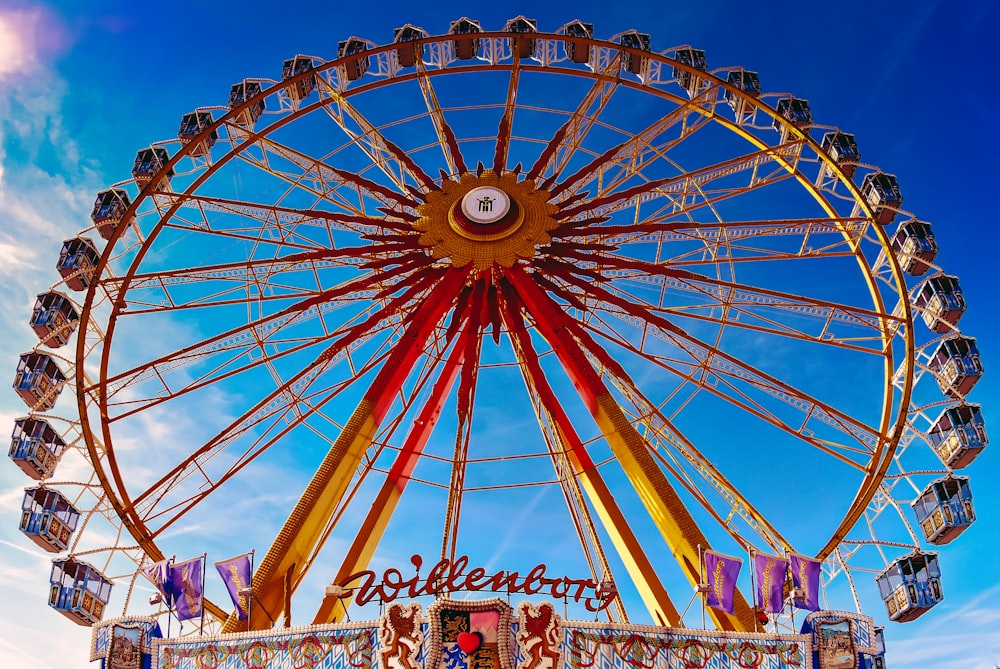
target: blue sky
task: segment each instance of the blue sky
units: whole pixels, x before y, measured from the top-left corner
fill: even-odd
[[[992,207],[999,143],[994,126],[1000,91],[993,81],[1000,53],[991,31],[1000,15],[993,2],[891,2],[780,3],[758,10],[736,2],[671,3],[656,7],[634,3],[497,3],[485,7],[449,2],[366,6],[317,2],[285,4],[241,3],[135,5],[131,2],[45,3],[0,1],[0,273],[3,320],[0,350],[12,377],[18,354],[35,345],[26,321],[35,295],[55,282],[54,262],[61,241],[85,226],[95,192],[127,176],[136,148],[175,135],[180,115],[200,105],[223,104],[230,84],[249,76],[278,78],[281,60],[300,52],[332,59],[338,41],[354,34],[379,43],[391,40],[392,29],[409,22],[434,33],[445,32],[450,20],[467,15],[494,29],[520,13],[537,19],[541,29],[554,30],[574,17],[594,23],[596,35],[604,38],[633,27],[651,34],[654,51],[687,43],[706,50],[710,66],[741,65],[760,72],[767,91],[787,91],[809,99],[815,118],[856,134],[866,160],[898,175],[907,209],[933,223],[942,249],[938,264],[960,277],[970,309],[960,325],[964,333],[976,337],[988,371],[972,398],[983,405],[988,430],[997,424],[996,317],[992,252],[1000,243]],[[993,445],[969,469],[980,519],[965,535],[942,551],[946,600],[918,622],[887,628],[890,667],[990,668],[1000,660],[1000,557],[999,493],[989,483],[1000,465]],[[49,558],[16,531],[17,508],[26,479],[9,463],[0,472],[0,566],[0,666],[19,668],[85,666],[89,634],[48,609],[44,602]],[[0,426],[10,426],[25,410],[15,394],[0,393]],[[85,475],[80,467],[59,472],[59,478]]]

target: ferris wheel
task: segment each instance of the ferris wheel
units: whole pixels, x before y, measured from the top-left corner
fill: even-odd
[[[494,33],[463,17],[440,36],[406,25],[385,46],[351,36],[332,60],[301,54],[284,61],[279,79],[249,78],[231,85],[227,103],[184,113],[177,137],[139,149],[130,177],[98,193],[90,227],[62,245],[58,283],[39,296],[30,320],[41,341],[21,358],[14,385],[30,410],[15,426],[10,456],[36,483],[25,492],[22,531],[54,554],[52,605],[84,625],[101,619],[115,580],[128,609],[138,568],[198,545],[218,557],[255,547],[263,557],[252,579],[262,628],[291,613],[320,623],[347,616],[350,598],[330,588],[368,570],[449,559],[527,572],[534,564],[616,585],[610,618],[681,626],[705,550],[806,555],[822,561],[830,607],[859,607],[870,591],[892,621],[917,618],[943,597],[936,546],[952,541],[976,518],[967,477],[957,474],[987,443],[981,412],[965,398],[983,372],[974,341],[956,328],[965,306],[957,279],[934,264],[937,248],[931,227],[905,211],[896,177],[864,162],[853,134],[814,121],[807,99],[766,90],[766,78],[743,68],[710,69],[705,52],[687,45],[654,52],[649,36],[632,30],[603,41],[579,20],[548,34],[521,16]],[[738,593],[734,613],[709,610],[719,629],[754,630],[752,602]],[[93,586],[90,606],[60,601],[57,584],[65,578]],[[207,601],[206,612],[228,631],[239,625],[220,604]],[[86,462],[84,477],[60,480],[60,458]]]

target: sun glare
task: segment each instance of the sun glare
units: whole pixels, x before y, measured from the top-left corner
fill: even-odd
[[[22,72],[31,66],[35,59],[33,50],[32,37],[34,26],[37,22],[37,15],[23,12],[9,12],[0,12],[0,79],[4,79]]]

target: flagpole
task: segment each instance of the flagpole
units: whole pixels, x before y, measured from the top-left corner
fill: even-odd
[[[785,603],[788,605],[791,624],[793,632],[796,629],[794,616],[796,608],[794,604],[794,574],[793,577],[791,598],[786,599]],[[789,560],[789,572],[792,572],[791,552],[786,549],[784,552],[784,556]]]
[[[207,552],[204,552],[202,559],[202,570],[201,574],[202,580],[199,607],[200,619],[199,636],[203,636],[204,630],[204,602],[205,580],[207,565]]]
[[[702,630],[706,629],[706,606],[705,595],[702,590],[702,586],[705,582],[704,575],[704,564],[702,547],[699,543],[698,547],[699,561],[699,598],[701,602],[702,626]]]
[[[759,623],[757,615],[757,607],[763,608],[762,602],[758,602],[758,593],[756,579],[756,564],[754,558],[754,551],[752,547],[748,545],[748,558],[750,567],[750,573],[751,587],[753,595],[754,607],[753,615],[754,619],[754,631],[759,632]],[[766,632],[766,626],[764,631]]]
[[[247,626],[248,631],[253,629],[252,626],[252,617],[253,601],[256,597],[253,591],[254,557],[255,549],[251,549],[250,554],[250,582],[248,585],[251,591],[247,599]]]
[[[166,602],[168,610],[168,614],[167,637],[170,638],[171,621],[171,617],[173,614],[172,605],[173,601],[173,597],[167,595]],[[176,556],[174,554],[167,563],[168,569],[167,573],[169,574],[169,568],[175,560]]]

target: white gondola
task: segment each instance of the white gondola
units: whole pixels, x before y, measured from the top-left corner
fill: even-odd
[[[66,344],[74,333],[79,317],[77,310],[67,296],[57,291],[52,291],[37,295],[36,300],[29,323],[33,330],[39,338],[42,344],[52,348],[60,347]]]
[[[971,463],[988,443],[984,420],[979,405],[973,404],[961,404],[944,411],[928,432],[928,438],[932,447],[946,466],[952,469],[960,469]]]
[[[159,147],[149,147],[138,151],[133,164],[132,175],[136,182],[143,187],[151,183],[155,190],[165,190],[174,176],[174,169],[166,167],[169,160],[169,155],[166,149]]]
[[[966,304],[963,293],[959,285],[957,277],[942,274],[931,277],[922,284],[914,299],[914,305],[921,310],[923,319],[928,328],[937,333],[943,334],[952,330],[966,310]]]
[[[344,58],[358,54],[362,54],[368,50],[368,44],[364,41],[354,37],[338,42],[338,58]],[[345,63],[343,67],[349,81],[354,81],[361,78],[367,71],[369,66],[369,57],[362,55]]]
[[[632,29],[621,34],[619,41],[621,46],[648,52],[651,50],[651,41],[649,35]],[[647,59],[627,51],[622,51],[622,65],[625,70],[636,75],[642,75]]]
[[[906,622],[916,619],[943,599],[937,553],[915,552],[898,559],[877,576],[876,580],[883,600],[886,605],[890,620],[898,622]]]
[[[938,246],[930,224],[914,218],[900,223],[890,241],[893,251],[903,271],[915,276],[921,276],[929,270],[938,253]]]
[[[879,172],[867,174],[864,178],[861,185],[861,193],[873,211],[875,222],[881,225],[886,225],[894,220],[898,209],[902,204],[903,199],[895,175]]]
[[[463,60],[469,60],[476,57],[479,46],[479,39],[472,37],[461,37],[453,40],[452,43],[456,58]],[[479,23],[464,17],[451,23],[448,34],[459,36],[471,35],[483,32]]]
[[[70,558],[53,560],[50,581],[49,605],[78,624],[88,626],[101,620],[111,592],[112,582],[93,566],[85,562]]]
[[[90,217],[101,237],[108,241],[124,218],[125,214],[131,203],[130,199],[126,191],[122,189],[110,189],[98,192]]]
[[[414,67],[421,60],[422,52],[422,47],[412,42],[426,36],[426,32],[415,26],[408,24],[394,30],[394,36],[393,43],[399,45],[396,51],[397,59],[401,67]]]
[[[66,378],[59,366],[52,357],[47,354],[34,351],[21,355],[16,371],[13,386],[15,390],[29,409],[47,411],[53,408],[65,382]]]
[[[582,64],[588,63],[591,55],[591,46],[579,39],[593,39],[593,24],[588,23],[584,23],[578,20],[574,20],[564,26],[562,30],[565,35],[570,38],[579,38],[577,39],[567,39],[565,43],[565,49],[567,56],[571,62]]]
[[[67,286],[71,289],[77,291],[82,291],[88,288],[101,255],[92,241],[84,237],[77,237],[63,241],[56,267],[58,272],[64,279]]]
[[[212,116],[209,112],[201,111],[196,111],[183,115],[178,132],[178,138],[186,145],[190,144],[198,138],[196,142],[190,149],[190,155],[197,157],[203,157],[209,154],[212,148],[218,139],[218,132],[214,129],[206,135],[201,134],[214,122]]]
[[[758,73],[746,70],[735,70],[729,72],[727,76],[727,84],[745,95],[738,95],[727,88],[724,93],[724,98],[734,113],[737,124],[742,125],[750,120],[757,109],[757,105],[745,99],[746,94],[755,99],[761,97],[762,91]]]
[[[294,58],[283,61],[282,72],[282,78],[283,82],[303,74],[312,72],[316,66],[312,58],[297,54]],[[294,84],[285,86],[284,90],[286,94],[293,102],[297,104],[310,95],[315,89],[317,84],[315,73],[303,77]]]
[[[823,150],[833,159],[848,178],[853,178],[857,165],[860,160],[860,152],[854,134],[837,131],[824,134],[821,143]]]
[[[25,417],[16,420],[13,428],[9,453],[10,459],[16,464],[33,480],[42,480],[50,477],[66,448],[65,441],[46,420],[32,417]]]
[[[950,543],[975,521],[975,514],[968,477],[948,476],[930,483],[916,500],[911,504],[927,541],[935,545],[944,545]]]
[[[529,19],[519,15],[518,17],[511,19],[506,23],[503,30],[508,33],[515,33],[509,37],[510,44],[510,48],[512,55],[516,53],[519,58],[524,59],[534,56],[536,44],[536,40],[532,38],[523,36],[532,33],[537,33],[537,21],[534,19]]]
[[[982,376],[984,370],[974,338],[959,336],[941,341],[932,355],[928,367],[933,373],[942,392],[949,397],[957,399],[965,397],[972,389]]]
[[[707,63],[704,51],[699,49],[686,48],[675,50],[674,59],[680,63],[702,72],[707,71]],[[685,90],[690,97],[694,97],[702,87],[703,78],[687,70],[674,66],[672,70],[672,75]]]
[[[229,109],[233,110],[242,105],[247,101],[261,93],[261,85],[258,81],[245,80],[231,86],[228,102]],[[265,108],[265,101],[261,99],[247,107],[234,118],[234,123],[244,128],[251,129],[262,114]]]
[[[19,529],[40,547],[49,552],[58,553],[66,550],[81,514],[72,503],[58,490],[42,487],[26,489],[22,503],[22,513]]]

